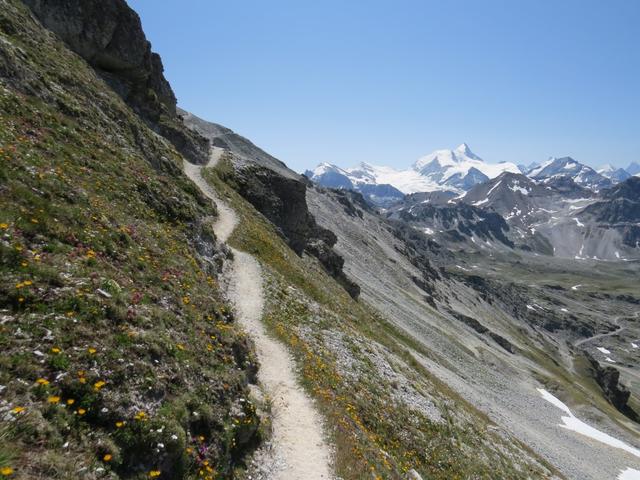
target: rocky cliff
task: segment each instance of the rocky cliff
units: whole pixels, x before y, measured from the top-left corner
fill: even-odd
[[[163,73],[164,69],[160,56],[152,51],[144,33],[138,15],[122,0],[24,0],[45,28],[55,33],[76,53],[86,60],[105,81],[139,114],[152,129],[172,142],[178,151],[194,163],[205,163],[208,155],[208,143],[206,139],[185,128],[176,112],[176,98]]]

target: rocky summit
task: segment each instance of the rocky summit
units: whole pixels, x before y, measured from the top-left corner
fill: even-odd
[[[301,175],[247,138],[226,127],[177,107],[177,98],[135,12],[124,0],[0,0],[0,413],[0,479],[305,479],[434,479],[633,479],[640,471],[640,185],[637,165],[595,169],[566,156],[520,167],[528,161],[486,162],[465,143],[421,157],[406,169],[364,163],[345,169],[328,161]],[[215,39],[216,49],[235,39]]]

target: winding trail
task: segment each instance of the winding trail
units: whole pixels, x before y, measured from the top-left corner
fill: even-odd
[[[254,458],[255,468],[251,478],[274,480],[302,480],[331,479],[331,451],[324,439],[321,418],[310,399],[297,382],[294,362],[284,345],[268,336],[262,323],[264,302],[261,267],[257,260],[247,253],[232,249],[234,257],[229,283],[228,296],[234,305],[239,323],[249,334],[255,343],[260,365],[258,379],[263,391],[271,401],[273,435],[269,447],[260,449]],[[184,172],[218,208],[219,216],[213,229],[221,241],[226,242],[239,222],[234,210],[222,201],[201,175],[202,166],[184,162]],[[224,152],[221,148],[213,147],[207,167],[214,167]]]
[[[599,334],[589,337],[580,340],[574,343],[574,347],[577,347],[584,344],[584,343],[591,342],[595,340],[613,336],[620,333],[625,330],[626,327],[619,324],[621,318],[624,318],[628,316],[618,316],[613,319],[613,323],[618,327],[616,330],[606,333]],[[634,313],[634,317],[638,318],[640,314],[640,311]]]

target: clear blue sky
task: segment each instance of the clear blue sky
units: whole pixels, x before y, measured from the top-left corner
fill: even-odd
[[[452,148],[464,141],[485,160],[524,163],[544,160],[549,156],[569,155],[594,167],[607,162],[621,166],[640,160],[640,0],[387,0],[230,0],[127,0],[140,15],[148,37],[164,62],[165,70],[182,107],[202,117],[234,129],[299,171],[323,161],[349,166],[362,161],[405,168],[420,156],[438,148]]]

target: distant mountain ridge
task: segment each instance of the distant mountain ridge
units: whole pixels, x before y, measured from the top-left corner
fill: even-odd
[[[497,164],[489,164],[472,152],[467,144],[463,143],[454,150],[437,150],[418,159],[409,169],[398,170],[391,167],[370,165],[364,162],[356,167],[344,169],[329,163],[322,163],[313,170],[308,170],[304,173],[309,179],[320,185],[331,188],[353,189],[368,197],[373,190],[378,197],[371,202],[381,206],[386,206],[391,202],[401,199],[404,194],[410,194],[419,192],[448,191],[458,194],[464,193],[475,185],[480,184],[505,172],[519,173],[520,169],[515,164],[506,162]],[[384,187],[380,192],[373,186]]]
[[[633,163],[626,169],[605,165],[597,170],[581,163],[570,157],[552,157],[542,164],[534,163],[527,165],[505,162],[494,164],[486,162],[473,152],[465,142],[452,150],[444,149],[435,151],[418,159],[409,169],[400,170],[386,166],[377,166],[362,162],[357,167],[343,168],[324,161],[314,169],[305,171],[305,175],[314,182],[327,188],[348,189],[360,192],[373,204],[387,208],[396,201],[401,200],[404,194],[440,191],[460,195],[505,173],[524,176],[539,184],[564,183],[567,188],[584,187],[597,192],[610,187],[640,173],[640,165]]]

